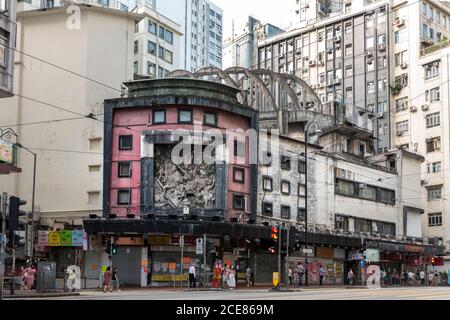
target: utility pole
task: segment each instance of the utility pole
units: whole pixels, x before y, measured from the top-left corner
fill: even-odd
[[[281,288],[281,258],[282,240],[282,230],[283,230],[282,226],[279,226],[279,231],[278,248],[278,272],[279,278],[278,287]]]
[[[13,295],[15,294],[14,281],[15,283],[15,267],[16,261],[15,242],[15,235],[13,230],[11,233],[12,237],[11,241],[12,245],[12,281],[10,294]]]
[[[7,193],[3,193],[1,199],[0,204],[0,208],[2,220],[1,230],[0,253],[0,300],[3,300],[4,294],[4,283],[5,261],[5,256],[6,234],[6,223],[7,203],[8,197]]]
[[[286,284],[287,289],[289,289],[289,284],[290,286],[289,279],[289,227],[287,227],[286,240],[286,260],[285,264]]]
[[[180,264],[180,278],[181,290],[183,287],[183,264],[184,246],[184,235],[181,235],[180,240],[181,251]]]

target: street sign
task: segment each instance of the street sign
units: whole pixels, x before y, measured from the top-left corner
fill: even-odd
[[[26,252],[26,256],[31,257],[32,257],[33,246],[32,231],[32,226],[28,224],[27,226],[26,224],[26,247],[25,245]]]
[[[366,263],[365,264],[365,260],[360,260],[359,262],[359,266],[360,268],[364,268]]]
[[[279,282],[279,273],[277,272],[273,272],[273,286],[276,287],[278,286]]]
[[[197,238],[196,241],[196,254],[203,254],[203,239],[201,238]]]
[[[305,254],[312,254],[313,252],[313,250],[311,249],[303,249],[302,253],[303,252]]]
[[[184,207],[183,210],[183,214],[185,215],[189,215],[189,208],[188,207]]]

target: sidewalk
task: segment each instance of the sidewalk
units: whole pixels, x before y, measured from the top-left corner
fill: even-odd
[[[4,298],[7,299],[13,299],[34,298],[42,298],[53,297],[80,296],[80,292],[66,292],[62,291],[46,292],[37,292],[36,290],[32,290],[31,292],[24,290],[15,290],[15,294],[13,295],[12,295],[8,292],[5,293]]]

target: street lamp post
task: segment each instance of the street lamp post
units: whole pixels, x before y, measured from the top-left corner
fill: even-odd
[[[34,239],[34,232],[35,204],[35,194],[36,174],[36,169],[37,157],[36,153],[33,152],[19,143],[14,144],[18,147],[23,149],[27,151],[31,154],[33,155],[33,177],[32,196],[32,200],[31,207],[32,205],[31,222],[31,229],[30,236],[31,240],[30,257],[31,263],[32,261],[34,250],[33,251]]]
[[[310,121],[306,126],[304,130],[305,146],[305,232],[305,247],[306,251],[305,256],[305,286],[308,286],[308,250],[307,252],[308,246],[308,133],[310,128],[312,124],[316,125],[318,129],[315,132],[315,134],[319,135],[323,132],[319,129],[319,124],[315,121]]]

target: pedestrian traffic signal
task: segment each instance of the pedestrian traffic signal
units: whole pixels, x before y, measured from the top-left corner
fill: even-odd
[[[274,254],[277,252],[276,248],[275,247],[271,247],[268,249],[269,253]]]
[[[360,252],[362,255],[366,250],[366,246],[365,242],[362,242],[360,245],[359,253]]]
[[[434,265],[435,263],[436,262],[434,257],[432,257],[431,260],[431,264]]]
[[[18,232],[12,231],[9,232],[8,241],[6,247],[9,248],[13,249],[25,246],[25,236],[22,234]]]
[[[118,251],[118,249],[116,245],[114,243],[111,247],[111,254],[113,255],[117,255]]]
[[[20,206],[28,204],[26,203],[28,202],[17,197],[11,196],[9,199],[9,215],[8,230],[11,231],[18,230],[20,226],[26,224],[19,221],[19,217],[22,216],[26,215],[28,213],[25,211],[20,209]]]

